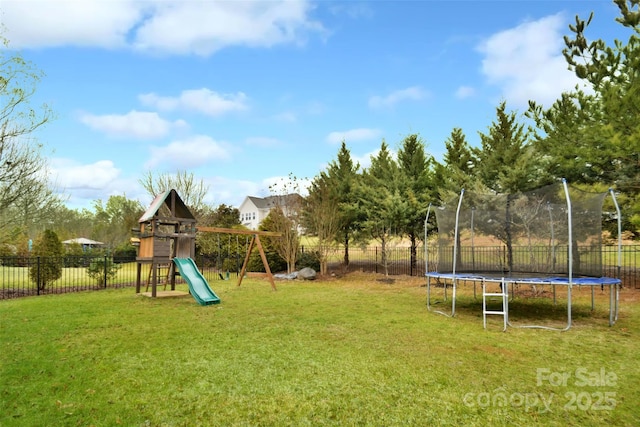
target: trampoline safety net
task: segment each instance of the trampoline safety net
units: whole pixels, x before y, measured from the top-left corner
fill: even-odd
[[[455,272],[499,276],[504,277],[565,275],[570,273],[575,276],[602,277],[602,207],[607,193],[590,193],[558,183],[527,192],[512,194],[480,194],[466,191],[435,209],[438,230],[437,253],[437,272],[442,273]],[[573,258],[570,267],[569,256]]]

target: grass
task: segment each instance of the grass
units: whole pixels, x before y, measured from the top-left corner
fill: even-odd
[[[511,329],[502,334],[497,320],[483,330],[479,302],[461,291],[456,319],[426,311],[424,280],[398,277],[392,285],[377,280],[379,276],[355,273],[334,280],[310,282],[278,282],[278,291],[273,292],[265,280],[247,278],[239,288],[234,281],[216,281],[212,286],[223,302],[218,305],[199,307],[192,298],[150,299],[135,294],[133,289],[116,289],[0,301],[0,342],[2,349],[0,372],[0,426],[141,426],[426,425],[639,425],[637,403],[640,398],[640,367],[637,362],[640,326],[637,291],[624,290],[620,321],[610,328],[607,321],[608,298],[598,295],[596,312],[590,312],[590,293],[577,291],[575,325],[569,332]],[[563,316],[542,300],[532,304],[518,303],[525,316],[535,316],[538,306],[555,321]]]

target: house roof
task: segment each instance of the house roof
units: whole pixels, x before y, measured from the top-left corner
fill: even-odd
[[[195,220],[195,218],[177,193],[176,189],[171,189],[157,195],[151,203],[149,207],[139,220],[139,223],[150,221],[155,217],[162,206],[165,204],[170,211],[171,216],[175,218]]]
[[[97,241],[96,241],[89,239],[81,237],[82,238],[77,238],[66,240],[61,243],[66,244],[72,244],[76,243],[82,245],[88,245],[95,246],[102,245],[105,243]]]
[[[270,196],[263,198],[251,196],[246,197],[259,209],[270,209],[277,206],[289,206],[296,202],[301,196],[296,193],[286,195]]]

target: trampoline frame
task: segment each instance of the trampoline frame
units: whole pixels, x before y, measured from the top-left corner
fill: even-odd
[[[595,287],[609,286],[609,326],[613,326],[618,319],[619,311],[619,293],[621,285],[621,280],[617,278],[605,277],[573,277],[572,234],[572,208],[567,184],[564,178],[562,182],[564,189],[567,205],[568,225],[568,272],[567,277],[493,277],[486,275],[478,274],[458,273],[456,269],[459,216],[465,189],[461,191],[456,211],[453,252],[453,262],[452,271],[448,273],[429,271],[428,240],[428,221],[431,211],[431,205],[428,207],[424,225],[425,251],[425,274],[427,282],[427,299],[426,304],[429,311],[449,317],[454,317],[456,310],[456,292],[459,281],[474,282],[474,297],[476,285],[479,281],[484,286],[488,283],[498,283],[502,286],[513,286],[518,284],[539,285],[549,285],[553,286],[554,304],[556,303],[556,286],[567,286],[567,324],[563,327],[555,327],[543,325],[513,325],[509,320],[509,308],[505,313],[505,325],[522,328],[531,328],[566,331],[572,327],[572,286],[591,286],[591,309],[595,310]],[[431,279],[442,280],[444,285],[444,301],[447,301],[447,283],[451,282],[452,293],[451,298],[451,309],[450,313],[432,309],[431,298]],[[620,272],[622,259],[621,214],[613,189],[609,189],[617,213],[618,237],[617,271]]]

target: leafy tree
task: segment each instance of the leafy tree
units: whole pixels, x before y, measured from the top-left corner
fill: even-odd
[[[272,272],[278,272],[288,270],[287,262],[279,253],[275,246],[277,241],[278,237],[269,237],[263,236],[260,239],[269,267]],[[254,272],[265,272],[263,263],[257,249],[254,249],[250,255],[247,270]],[[259,226],[259,230],[264,231],[273,231],[276,227],[272,221],[274,220],[274,212],[277,210],[272,210],[262,221]]]
[[[45,230],[34,243],[32,255],[36,257],[36,263],[32,265],[29,271],[31,280],[36,284],[39,290],[45,290],[46,286],[62,276],[63,260],[64,248],[56,233],[50,230]]]
[[[185,204],[193,215],[198,218],[206,211],[207,206],[204,200],[210,186],[205,185],[203,180],[196,179],[193,173],[189,173],[185,171],[179,171],[174,175],[166,173],[155,176],[149,171],[138,181],[152,198],[168,190],[175,189],[178,193]]]
[[[218,257],[225,253],[225,259],[237,258],[237,253],[242,249],[238,248],[240,244],[239,240],[234,238],[233,242],[229,242],[228,236],[222,239],[219,233],[198,233],[196,237],[196,251],[201,254]],[[221,203],[215,210],[211,209],[205,209],[205,213],[198,219],[198,223],[204,226],[227,228],[244,228],[240,222],[240,213],[238,209]],[[229,270],[235,271],[236,259],[232,262],[227,262],[230,266]],[[247,249],[245,244],[242,250]]]
[[[532,189],[540,185],[539,168],[536,164],[536,158],[530,146],[530,132],[524,125],[517,122],[516,112],[507,113],[506,108],[506,102],[502,101],[496,110],[497,114],[496,121],[490,126],[488,134],[479,133],[481,140],[481,149],[474,148],[472,152],[477,159],[476,167],[476,175],[486,187],[498,193],[512,193]]]
[[[112,249],[129,241],[132,229],[137,228],[139,219],[144,212],[143,206],[136,200],[131,200],[123,196],[110,196],[105,206],[100,199],[94,202],[95,220],[92,237],[104,243],[108,247]]]
[[[388,275],[388,253],[390,240],[407,228],[409,215],[409,204],[401,192],[399,167],[389,151],[386,143],[383,139],[379,153],[371,159],[371,166],[363,171],[362,177],[354,191],[357,197],[357,208],[364,214],[364,219],[360,225],[367,234],[381,243],[381,264],[386,275]]]
[[[272,240],[273,246],[281,257],[287,262],[287,273],[291,273],[295,270],[296,262],[300,247],[300,234],[301,224],[302,198],[299,193],[299,184],[297,179],[290,175],[289,179],[276,186],[271,186],[270,189],[274,194],[280,192],[280,194],[276,194],[271,198],[274,205],[269,214],[271,225],[270,231],[281,233],[281,237]]]
[[[344,251],[343,264],[345,268],[349,265],[349,247],[351,242],[358,239],[361,231],[360,226],[364,214],[357,208],[357,197],[353,191],[360,177],[359,173],[360,165],[352,160],[350,151],[347,149],[345,141],[342,141],[336,160],[329,163],[326,174],[331,186],[334,187],[337,195],[339,208],[339,221],[338,232],[336,236],[336,240],[344,245]]]
[[[318,239],[318,243],[316,247],[316,255],[318,259],[321,275],[327,274],[328,257],[335,247],[336,237],[340,227],[340,212],[339,197],[337,186],[330,179],[325,172],[322,172],[313,179],[308,192],[308,196],[304,199],[302,213],[303,223],[308,234],[315,235]]]
[[[47,160],[41,153],[43,146],[35,141],[33,133],[52,119],[52,112],[46,104],[35,107],[30,103],[36,91],[37,84],[43,75],[34,65],[9,49],[9,41],[0,35],[0,43],[4,46],[0,51],[0,239],[6,239],[6,233],[16,224],[28,228],[30,221],[26,224],[20,221],[37,219],[40,212],[60,200],[48,183]]]
[[[207,224],[218,227],[231,228],[241,225],[240,218],[240,213],[238,209],[231,206],[225,204],[221,204],[212,212],[209,218],[207,218]]]
[[[424,221],[429,202],[433,200],[432,181],[433,180],[431,167],[433,160],[432,156],[427,156],[425,144],[417,134],[411,134],[404,138],[402,145],[398,152],[398,161],[400,181],[400,192],[404,199],[407,206],[405,228],[401,231],[409,237],[411,254],[410,261],[414,272],[417,265],[417,242],[424,234]]]

